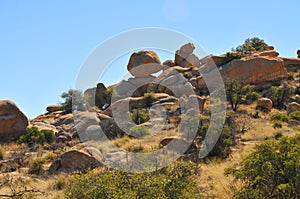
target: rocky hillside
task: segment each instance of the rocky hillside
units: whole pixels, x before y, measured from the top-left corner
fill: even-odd
[[[213,71],[219,71],[224,82],[228,102],[227,109],[227,115],[224,126],[216,145],[208,155],[208,158],[214,157],[223,159],[228,164],[230,157],[236,157],[238,152],[244,147],[263,140],[271,138],[278,128],[284,128],[283,133],[296,134],[300,125],[300,116],[296,116],[300,108],[300,51],[297,52],[299,58],[282,58],[270,45],[267,50],[244,53],[231,52],[221,56],[211,55],[200,59],[193,53],[196,47],[191,43],[187,43],[178,49],[174,55],[174,60],[167,60],[162,63],[156,52],[143,50],[132,54],[127,65],[127,70],[133,76],[114,85],[106,85],[99,83],[93,88],[88,89],[81,94],[85,100],[79,102],[82,108],[72,112],[58,105],[51,105],[46,108],[46,113],[42,114],[30,121],[26,117],[12,101],[4,100],[0,101],[0,141],[7,151],[0,153],[0,169],[2,173],[19,172],[21,168],[30,174],[56,175],[62,173],[84,172],[97,168],[111,167],[128,162],[135,158],[128,153],[151,152],[161,149],[172,151],[180,154],[179,159],[201,163],[202,159],[198,159],[198,153],[204,146],[203,141],[210,123],[211,110],[215,103],[211,98],[210,93],[205,82],[205,77]],[[43,157],[38,172],[27,163]],[[252,133],[263,125],[268,129],[270,133],[259,135]],[[191,124],[197,122],[197,133],[191,139],[189,133]],[[9,149],[18,139],[18,145],[13,146],[16,150]],[[274,119],[276,114],[287,119]],[[181,155],[180,147],[187,148]],[[45,158],[45,154],[51,154],[50,158]],[[51,131],[55,137],[51,139]],[[114,148],[107,143],[113,143]],[[254,128],[252,124],[259,125]]]

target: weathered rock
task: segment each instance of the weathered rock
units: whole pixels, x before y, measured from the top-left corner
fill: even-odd
[[[279,58],[256,57],[252,57],[248,58],[237,59],[232,61],[222,66],[222,70],[220,72],[223,78],[228,79],[234,78],[242,81],[248,84],[260,84],[277,81],[279,80],[286,79],[288,75],[284,67],[283,60]]]
[[[133,53],[130,58],[129,62],[127,66],[127,69],[133,76],[138,77],[146,77],[163,69],[159,58],[157,54],[153,51],[140,51],[136,53]]]
[[[300,104],[299,104],[296,102],[292,102],[288,104],[287,109],[287,113],[289,114],[296,111],[300,111]]]
[[[100,108],[102,108],[104,104],[109,104],[110,102],[110,97],[106,94],[107,90],[107,89],[103,83],[99,83],[98,82],[97,87],[88,89],[84,92],[84,96],[86,97],[88,103],[91,107],[96,106]]]
[[[97,167],[103,166],[102,161],[103,161],[103,157],[99,150],[96,149],[91,147],[87,147],[81,150],[73,150],[63,153],[60,158],[53,162],[49,169],[49,172],[53,174],[55,173],[62,172],[70,173],[76,171],[87,171],[93,169]]]
[[[200,62],[198,57],[194,54],[193,53],[193,52],[195,48],[193,44],[192,43],[188,43],[184,45],[180,48],[180,49],[176,51],[175,58],[174,62],[176,66],[180,66],[188,68],[188,67],[195,66],[197,67],[200,66]]]
[[[163,65],[164,69],[169,69],[167,68],[171,67],[175,66],[175,62],[174,64],[173,60],[168,60],[164,61],[162,65]],[[166,66],[166,67],[165,68],[165,66]]]
[[[273,105],[273,103],[271,99],[267,98],[259,98],[257,101],[257,106],[261,108],[266,109],[268,111],[270,111]]]
[[[297,50],[297,55],[299,59],[300,57],[300,50]]]
[[[166,147],[166,149],[177,152],[183,152],[182,149],[187,149],[184,153],[186,154],[190,152],[193,148],[194,150],[196,146],[195,147],[194,143],[190,143],[180,138],[175,136],[170,136],[172,137],[167,137],[161,140],[160,142],[160,146],[165,147]]]
[[[288,72],[298,72],[296,71],[300,69],[300,59],[298,58],[299,59],[293,58],[282,58],[284,62],[284,66]]]
[[[24,115],[14,102],[7,100],[4,100],[0,101],[0,142],[5,141],[3,142],[15,140],[22,135],[26,134],[26,129],[29,124],[27,117]]]
[[[50,105],[45,109],[49,112],[56,112],[61,110],[61,107],[57,105]]]
[[[290,127],[299,126],[300,124],[300,122],[297,120],[292,120],[294,119],[288,121],[288,126]]]
[[[179,51],[184,54],[187,55],[188,55],[192,54],[195,48],[193,43],[186,43],[188,44],[183,44],[185,45],[181,46]]]
[[[279,53],[277,51],[273,50],[269,50],[267,51],[257,52],[252,55],[255,57],[269,57],[273,58],[271,57],[275,58],[279,56]]]

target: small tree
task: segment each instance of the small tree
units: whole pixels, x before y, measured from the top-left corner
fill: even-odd
[[[65,101],[60,104],[63,110],[65,110],[65,112],[70,113],[74,110],[77,111],[84,111],[85,109],[85,99],[81,91],[71,89],[67,92],[64,92],[61,96],[64,100]]]
[[[282,109],[286,108],[287,105],[291,96],[294,94],[294,89],[289,84],[285,82],[282,86],[278,87],[272,87],[271,94],[269,97],[272,101],[273,103],[273,107],[280,108],[278,109]]]
[[[254,38],[249,38],[245,40],[244,44],[238,46],[238,47],[232,50],[238,52],[243,53],[249,53],[255,51],[264,51],[269,49],[269,45],[264,42],[264,40],[260,39],[257,37],[252,37]]]
[[[226,93],[227,99],[229,102],[233,110],[236,111],[238,107],[242,100],[243,92],[243,85],[240,80],[230,79],[226,84]]]

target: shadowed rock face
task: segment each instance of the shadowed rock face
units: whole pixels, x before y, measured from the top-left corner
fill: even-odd
[[[27,117],[21,112],[14,102],[7,100],[2,100],[4,101],[0,101],[0,142],[2,141],[3,142],[15,140],[22,135],[26,134],[26,129],[29,124]]]

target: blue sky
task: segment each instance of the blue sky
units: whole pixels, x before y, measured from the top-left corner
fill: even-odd
[[[296,50],[300,48],[300,34],[299,17],[300,1],[296,0],[284,1],[260,1],[256,0],[250,1],[215,1],[186,0],[118,1],[114,0],[106,1],[86,1],[80,0],[76,1],[66,0],[62,1],[54,0],[49,1],[17,0],[0,0],[0,65],[1,69],[0,88],[0,99],[10,99],[16,102],[19,106],[31,119],[40,114],[45,112],[45,107],[50,104],[57,104],[60,100],[61,93],[73,87],[77,75],[83,62],[95,47],[112,36],[128,30],[146,27],[157,27],[171,29],[183,33],[196,41],[210,54],[221,54],[242,43],[246,38],[257,36],[263,39],[269,44],[274,46],[281,56],[296,57]],[[126,69],[128,55],[119,60],[117,65],[119,73],[115,74],[107,73],[105,83],[110,84],[118,81]],[[162,58],[174,58],[166,55]]]

